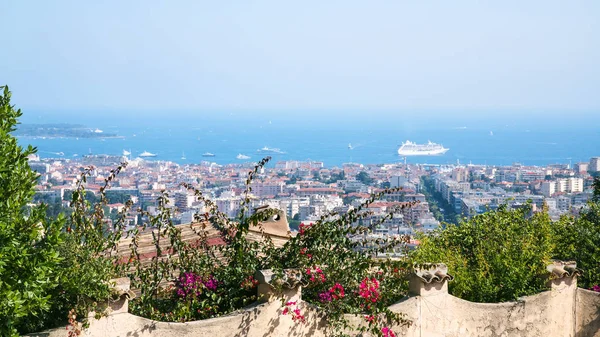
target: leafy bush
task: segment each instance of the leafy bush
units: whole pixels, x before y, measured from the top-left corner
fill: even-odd
[[[577,266],[583,270],[583,274],[578,278],[578,286],[586,288],[591,288],[596,285],[600,284],[600,241],[600,178],[596,178],[594,182],[594,188],[593,197],[588,203],[586,208],[582,209],[579,217],[570,216],[563,216],[554,226],[556,241],[554,255],[558,258],[564,260],[573,260],[577,262]]]
[[[497,210],[478,215],[467,221],[438,230],[431,235],[422,236],[420,247],[411,255],[416,263],[439,262],[446,263],[455,278],[449,285],[449,291],[454,295],[463,299],[478,302],[497,302],[514,300],[521,296],[534,294],[545,289],[547,278],[546,266],[553,256],[554,240],[551,220],[545,212],[530,215],[530,209],[525,207],[513,210],[502,207]]]

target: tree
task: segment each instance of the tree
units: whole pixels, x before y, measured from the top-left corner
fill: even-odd
[[[363,171],[362,171],[356,175],[356,179],[366,185],[370,185],[373,181],[372,177],[371,179],[367,172]]]
[[[3,91],[0,95],[0,336],[14,336],[66,324],[69,316],[83,317],[84,324],[89,311],[100,313],[98,301],[107,301],[112,294],[108,280],[115,275],[116,258],[107,255],[119,239],[122,232],[122,221],[108,231],[106,226],[103,209],[106,199],[103,191],[122,167],[119,167],[111,172],[96,204],[92,206],[84,189],[84,184],[92,169],[86,170],[72,196],[68,220],[62,213],[55,216],[47,215],[59,210],[49,210],[46,204],[31,206],[35,192],[34,188],[38,174],[31,169],[28,162],[28,156],[35,153],[36,149],[30,146],[25,149],[18,145],[16,138],[10,134],[16,129],[17,119],[23,114],[10,105],[11,94],[7,87],[0,87]]]
[[[519,297],[534,294],[544,289],[547,278],[546,266],[553,256],[554,240],[551,221],[547,213],[543,212],[530,216],[530,209],[524,207],[514,210],[510,210],[503,206],[497,210],[478,215],[459,225],[450,225],[429,235],[421,237],[421,245],[413,252],[412,257],[416,263],[446,263],[456,279],[449,284],[449,291],[454,295],[463,299],[478,302],[497,302],[515,300]]]
[[[16,129],[18,118],[22,115],[21,110],[16,110],[10,103],[11,93],[5,85],[0,96],[0,336],[18,335],[17,327],[26,325],[37,316],[50,309],[51,299],[48,293],[57,286],[57,266],[61,260],[57,248],[62,242],[60,230],[65,218],[47,219],[45,206],[25,207],[33,198],[37,175],[29,166],[27,157],[37,152],[31,145],[24,149],[18,145],[15,137],[10,134]]]
[[[555,258],[563,260],[573,260],[577,262],[578,267],[583,270],[583,274],[578,280],[578,285],[585,288],[591,288],[592,286],[600,284],[600,248],[600,178],[595,178],[593,185],[593,195],[586,208],[582,210],[579,217],[569,215],[561,217],[561,219],[555,223],[554,228],[556,240],[556,245],[554,250]]]

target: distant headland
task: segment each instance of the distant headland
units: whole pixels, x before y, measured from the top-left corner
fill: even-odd
[[[25,137],[34,137],[57,138],[119,138],[118,134],[111,133],[107,133],[97,128],[92,128],[77,124],[60,123],[58,124],[20,124],[14,132],[14,136]]]

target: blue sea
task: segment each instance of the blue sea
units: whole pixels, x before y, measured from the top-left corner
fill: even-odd
[[[322,161],[328,167],[339,166],[344,163],[353,162],[367,164],[397,163],[404,161],[397,153],[398,145],[407,140],[419,143],[430,141],[442,144],[451,150],[440,156],[407,157],[408,163],[453,164],[459,162],[463,164],[510,165],[517,162],[527,165],[537,165],[589,161],[590,157],[600,156],[600,125],[597,119],[587,121],[568,119],[513,118],[485,117],[460,119],[438,114],[430,118],[425,115],[406,117],[338,113],[333,116],[299,113],[280,115],[275,114],[257,117],[253,114],[237,114],[233,113],[211,114],[210,119],[202,115],[186,114],[180,115],[172,114],[147,115],[139,113],[102,118],[97,114],[63,115],[50,115],[38,114],[23,118],[22,123],[72,123],[100,129],[107,133],[116,133],[123,138],[89,139],[19,137],[21,145],[32,144],[38,148],[38,154],[43,158],[76,158],[88,154],[120,155],[125,149],[135,156],[146,150],[157,155],[153,160],[166,160],[184,164],[196,163],[207,160],[222,164],[258,161],[264,156],[257,151],[264,146],[281,149],[285,154],[270,154],[273,158],[271,165],[280,160],[307,160]],[[209,158],[201,157],[204,152],[214,153],[215,157]],[[248,160],[235,159],[238,154],[249,156]]]

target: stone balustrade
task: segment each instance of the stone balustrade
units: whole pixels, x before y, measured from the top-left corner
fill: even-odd
[[[413,324],[403,327],[392,327],[398,336],[420,337],[489,336],[570,336],[575,337],[600,336],[600,293],[577,288],[577,277],[580,273],[574,263],[557,261],[547,267],[551,277],[548,291],[521,298],[517,301],[501,303],[475,303],[456,298],[448,293],[448,283],[452,278],[444,264],[427,264],[416,266],[409,279],[409,296],[389,307],[392,311],[404,313]],[[127,313],[127,302],[130,296],[127,279],[119,279],[116,284],[121,294],[120,300],[111,305],[108,316],[92,321],[89,328],[83,332],[84,336],[100,337],[107,336],[165,337],[170,336],[212,336],[226,337],[249,336],[328,336],[326,320],[316,307],[302,301],[301,297],[303,284],[302,275],[295,270],[287,270],[282,277],[268,270],[257,272],[256,279],[260,281],[258,288],[261,301],[252,306],[223,317],[184,323],[157,322]],[[283,297],[287,301],[297,301],[302,307],[302,311],[306,318],[306,323],[298,324],[282,314],[282,302],[277,300]],[[63,328],[30,335],[49,337],[67,336],[67,332]],[[362,324],[362,318],[348,315],[347,319],[357,324]]]

